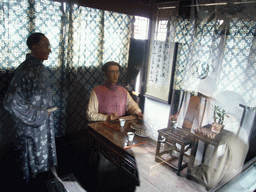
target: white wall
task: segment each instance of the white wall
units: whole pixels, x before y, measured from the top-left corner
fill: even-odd
[[[166,128],[168,124],[170,109],[170,105],[159,102],[158,101],[147,98],[145,98],[144,113],[144,121],[145,125],[149,131],[150,133],[150,137],[155,140],[157,141],[158,134],[157,130],[164,128]]]

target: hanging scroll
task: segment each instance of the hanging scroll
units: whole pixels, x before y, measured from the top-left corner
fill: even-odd
[[[162,101],[166,103],[170,103],[170,94],[172,90],[172,83],[173,85],[172,79],[175,68],[176,57],[177,49],[177,43],[172,42],[154,41],[153,44],[149,63],[148,74],[146,89],[146,96],[154,99],[154,98],[160,101]]]

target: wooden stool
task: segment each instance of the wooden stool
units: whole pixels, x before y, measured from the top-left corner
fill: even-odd
[[[191,155],[186,154],[185,152],[192,147],[192,146],[194,142],[193,136],[189,133],[179,128],[167,128],[159,130],[158,131],[158,138],[156,151],[155,160],[157,162],[163,162],[167,164],[171,167],[178,171],[175,173],[179,176],[181,171],[188,166],[188,162],[183,162],[183,156],[185,156],[189,157]],[[173,155],[173,151],[175,151],[179,153],[178,157]],[[168,154],[172,157],[168,159],[164,157],[165,154]],[[172,163],[172,161],[178,158],[178,163],[176,164]],[[177,144],[181,145],[179,146],[181,147],[177,147]]]

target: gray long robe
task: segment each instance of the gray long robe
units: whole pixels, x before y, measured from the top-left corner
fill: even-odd
[[[55,143],[55,137],[52,114],[49,115],[46,109],[52,107],[51,93],[49,80],[46,69],[42,62],[29,54],[27,54],[26,60],[18,66],[9,86],[3,103],[6,110],[12,114],[16,123],[16,138],[15,143],[18,149],[21,153],[20,159],[22,164],[22,170],[27,183],[30,179],[30,177],[35,177],[37,173],[48,171],[51,166],[57,166],[57,161]]]

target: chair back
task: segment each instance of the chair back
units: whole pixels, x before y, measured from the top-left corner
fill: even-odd
[[[182,128],[185,129],[190,130],[192,127],[193,123],[196,119],[197,122],[199,119],[200,102],[200,100],[199,96],[193,96],[193,94],[190,98],[186,113],[183,123]]]
[[[183,129],[190,132],[192,128],[193,129],[202,126],[202,121],[203,121],[206,110],[208,103],[211,99],[211,97],[206,96],[200,93],[197,94],[199,95],[190,95],[189,100],[190,101],[183,101],[187,103],[188,103],[186,108],[185,105],[183,111],[184,109],[185,111],[184,120],[182,125],[182,129]],[[186,104],[182,104],[184,105]]]

